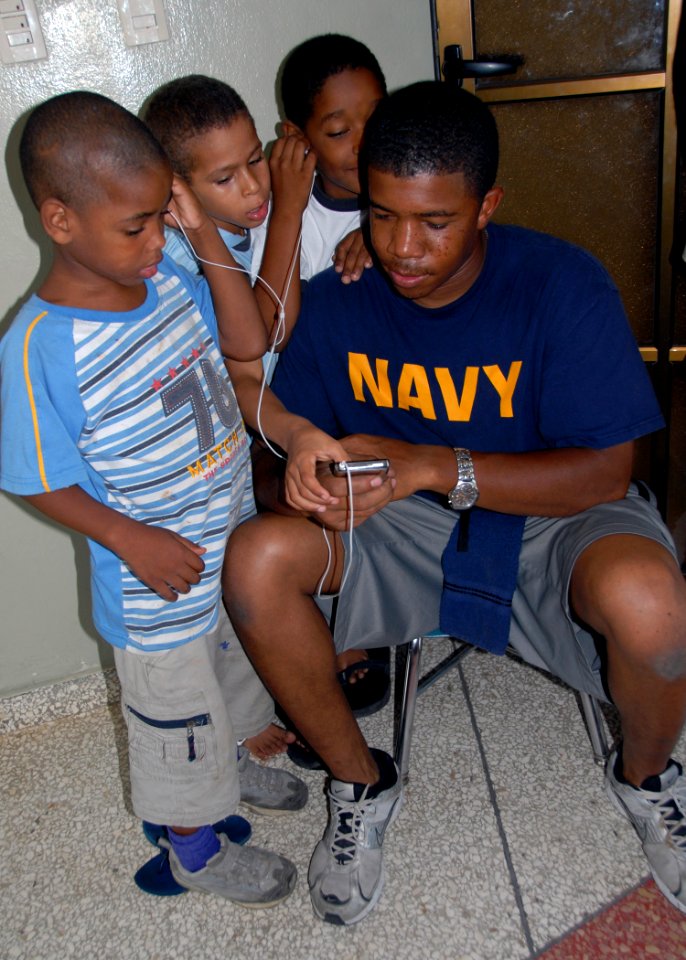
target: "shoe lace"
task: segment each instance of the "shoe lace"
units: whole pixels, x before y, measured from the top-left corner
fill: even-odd
[[[332,854],[339,864],[344,865],[351,862],[355,857],[358,842],[364,837],[365,828],[364,817],[370,804],[366,799],[368,787],[365,787],[360,799],[352,802],[343,800],[337,797],[332,798],[335,808],[336,823],[331,844],[331,850]]]
[[[668,835],[674,845],[686,853],[686,777],[680,775],[672,786],[667,789],[663,798],[655,802]]]

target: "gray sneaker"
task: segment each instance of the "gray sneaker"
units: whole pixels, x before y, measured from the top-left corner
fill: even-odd
[[[240,800],[243,805],[259,813],[274,816],[283,815],[301,810],[306,804],[308,799],[308,789],[306,783],[287,771],[263,765],[253,761],[247,748],[239,747],[238,769],[240,784]]]
[[[361,792],[359,785],[331,779],[328,791],[330,820],[322,839],[315,848],[309,867],[308,879],[314,912],[322,920],[339,925],[351,925],[361,920],[371,912],[380,898],[384,881],[382,847],[385,831],[399,813],[402,793],[400,780],[398,776],[393,786],[375,796],[369,797],[370,787],[365,787],[357,800],[354,795]]]
[[[250,908],[264,908],[274,906],[288,897],[294,888],[297,877],[296,866],[286,858],[261,848],[249,846],[243,847],[228,840],[225,834],[219,834],[220,850],[200,870],[191,872],[184,869],[167,839],[161,837],[158,843],[169,851],[169,861],[172,874],[178,884],[187,889],[216,895]]]
[[[617,751],[611,754],[606,765],[605,788],[612,802],[632,824],[641,841],[656,884],[661,891],[674,906],[686,914],[686,779],[680,764],[672,759],[663,773],[645,781],[640,789],[617,780],[614,770]]]

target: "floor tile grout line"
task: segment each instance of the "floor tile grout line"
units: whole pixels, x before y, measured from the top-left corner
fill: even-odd
[[[527,914],[524,904],[499,806],[496,791],[491,777],[485,750],[472,701],[470,696],[468,684],[462,665],[458,663],[457,668],[461,683],[464,697],[469,713],[472,727],[477,744],[490,800],[492,806],[513,892],[519,913],[522,930],[530,956],[534,953],[535,949]]]

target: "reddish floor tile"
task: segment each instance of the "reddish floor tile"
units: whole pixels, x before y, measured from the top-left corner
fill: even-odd
[[[622,960],[632,958],[658,958],[662,960],[683,960],[686,956],[686,916],[670,905],[650,879],[539,955],[542,960]]]

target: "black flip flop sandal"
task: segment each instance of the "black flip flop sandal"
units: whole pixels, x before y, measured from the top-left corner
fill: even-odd
[[[366,717],[378,712],[387,704],[390,696],[390,649],[386,647],[373,649],[369,658],[352,663],[337,674],[346,697],[353,713],[357,717]],[[357,670],[366,669],[365,675],[352,683],[348,680]]]

